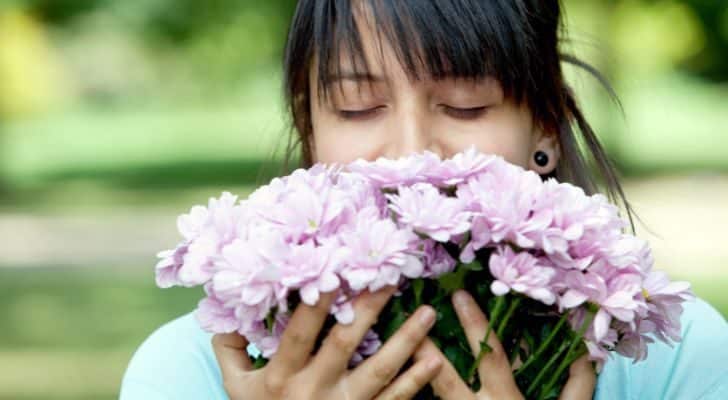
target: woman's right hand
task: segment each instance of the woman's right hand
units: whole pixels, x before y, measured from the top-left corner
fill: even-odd
[[[437,375],[442,365],[441,359],[436,356],[419,360],[397,377],[400,369],[423,341],[435,321],[435,311],[429,306],[421,306],[385,344],[373,355],[352,370],[347,369],[350,358],[368,330],[376,321],[378,315],[396,289],[390,287],[373,293],[364,293],[354,301],[355,320],[349,325],[337,324],[329,333],[316,354],[311,354],[318,335],[327,317],[334,294],[323,294],[316,306],[301,304],[295,310],[282,336],[278,350],[264,368],[254,370],[246,350],[248,343],[243,337],[235,333],[213,335],[212,343],[222,374],[225,389],[231,400],[318,399],[354,400],[365,399],[407,399],[412,397],[425,385]]]

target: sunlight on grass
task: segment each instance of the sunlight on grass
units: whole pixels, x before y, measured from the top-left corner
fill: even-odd
[[[287,132],[281,116],[277,81],[264,80],[256,83],[256,90],[245,94],[240,101],[231,100],[223,104],[195,105],[168,107],[129,106],[107,110],[87,106],[31,120],[11,122],[4,129],[4,165],[9,180],[16,184],[27,183],[45,174],[71,170],[120,168],[185,160],[225,160],[245,158],[265,159],[284,142],[283,138]]]
[[[130,356],[127,350],[115,351],[21,350],[0,350],[0,399],[28,399],[32,398],[55,399],[109,399],[118,398],[120,379]]]

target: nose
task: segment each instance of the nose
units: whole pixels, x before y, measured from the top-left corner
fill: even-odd
[[[429,113],[426,106],[421,105],[414,101],[401,105],[394,112],[390,113],[390,119],[388,126],[388,145],[385,153],[388,158],[397,158],[407,156],[414,153],[421,153],[426,150],[432,151],[436,151],[432,129],[432,125],[429,120]]]

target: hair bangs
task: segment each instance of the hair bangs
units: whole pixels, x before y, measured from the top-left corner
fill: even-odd
[[[536,60],[531,59],[539,52],[532,51],[534,35],[525,12],[503,0],[499,1],[458,0],[442,1],[397,0],[322,0],[316,2],[313,24],[314,49],[310,56],[316,58],[319,99],[327,98],[329,90],[342,74],[342,65],[346,60],[355,75],[371,76],[371,68],[365,55],[361,32],[362,24],[369,24],[375,33],[381,56],[383,41],[392,48],[399,64],[411,79],[416,80],[426,77],[438,80],[448,78],[475,80],[491,78],[500,83],[506,96],[520,102],[534,89],[532,71]]]

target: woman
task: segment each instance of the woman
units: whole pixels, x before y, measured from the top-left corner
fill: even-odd
[[[285,57],[285,90],[305,168],[315,162],[348,162],[358,158],[397,157],[428,150],[445,158],[474,144],[481,152],[497,154],[522,167],[580,185],[591,193],[603,181],[609,194],[629,208],[613,170],[563,78],[560,63],[565,60],[590,69],[574,59],[559,54],[560,7],[557,0],[471,0],[431,1],[301,0],[298,4],[289,34]],[[474,394],[426,335],[436,316],[431,307],[423,305],[375,355],[350,372],[346,367],[351,354],[392,293],[392,288],[361,296],[355,304],[356,319],[352,325],[334,327],[314,356],[311,352],[325,318],[330,296],[323,299],[317,307],[299,306],[284,333],[279,349],[265,368],[253,370],[246,352],[247,341],[236,334],[207,336],[188,315],[161,328],[145,342],[132,360],[122,388],[122,399],[155,398],[308,399],[410,398],[428,383],[442,399],[522,399],[498,339],[492,334],[488,342],[494,351],[483,358],[479,371],[483,389]],[[706,303],[689,304],[683,317],[685,338],[677,349],[654,345],[647,361],[633,366],[618,358],[608,362],[598,380],[587,357],[573,363],[561,399],[664,398],[728,398],[728,371],[718,360],[728,360],[728,335],[725,321]],[[489,322],[466,292],[457,292],[452,299],[473,351],[477,352]],[[415,359],[409,369],[401,370],[409,358]]]

